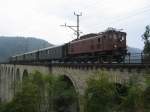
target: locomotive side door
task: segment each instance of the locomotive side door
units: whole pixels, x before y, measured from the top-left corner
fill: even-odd
[[[99,52],[103,50],[103,39],[100,35],[97,39],[97,51]]]

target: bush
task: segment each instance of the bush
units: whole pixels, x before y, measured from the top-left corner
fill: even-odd
[[[78,96],[75,90],[74,89],[73,84],[69,81],[71,80],[67,80],[63,77],[55,77],[51,75],[44,75],[37,71],[29,75],[29,77],[24,78],[22,83],[19,89],[15,95],[12,101],[8,103],[1,105],[0,112],[40,112],[47,111],[64,112],[68,112],[74,110],[76,110],[77,112],[78,106]]]
[[[97,74],[95,75],[98,77],[93,77],[89,79],[87,83],[88,85],[88,86],[85,93],[85,108],[86,106],[85,112],[149,112],[150,110],[150,78],[146,78],[146,83],[143,82],[142,84],[140,81],[140,77],[131,77],[128,83],[124,86],[123,86],[119,84],[115,84],[109,80],[108,75],[108,73],[104,71],[101,71]]]
[[[147,87],[144,92],[144,100],[145,112],[149,112],[150,110],[150,78],[149,73],[146,77],[146,81]]]
[[[39,110],[39,105],[41,104],[41,100],[38,99],[41,99],[41,95],[39,90],[40,90],[42,84],[40,84],[42,83],[37,81],[42,80],[44,80],[40,77],[38,76],[42,75],[38,72],[34,72],[36,73],[30,74],[30,77],[29,77],[24,80],[23,81],[21,85],[21,88],[17,92],[14,97],[12,101],[3,105],[2,104],[1,111],[2,112],[38,112]]]
[[[107,72],[102,71],[102,72],[99,73],[97,78],[90,78],[87,83],[88,83],[88,87],[85,93],[86,105],[86,112],[112,112],[112,111],[115,107],[114,103],[114,99],[116,91],[115,86],[112,82],[109,81]]]
[[[73,84],[68,81],[65,80],[64,77],[58,77],[53,84],[54,84],[53,93],[53,105],[54,105],[53,107],[54,111],[59,112],[70,112],[73,108],[75,112],[76,110],[77,112],[77,107],[78,109],[77,104],[78,106],[77,96],[78,96],[75,90],[74,89]]]

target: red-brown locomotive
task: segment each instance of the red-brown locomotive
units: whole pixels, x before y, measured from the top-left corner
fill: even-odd
[[[123,60],[126,53],[126,33],[124,32],[119,31],[112,29],[107,30],[107,31],[96,34],[91,34],[85,35],[81,37],[79,38],[81,39],[73,40],[73,41],[69,43],[68,52],[69,55],[75,57],[84,57],[84,55],[87,59],[88,57],[96,60],[97,59],[101,60],[102,61],[110,61],[114,60],[119,62]]]
[[[93,33],[82,36],[78,39],[76,39],[70,42],[59,46],[55,46],[42,49],[31,52],[18,55],[14,56],[11,57],[10,61],[13,62],[26,62],[45,61],[49,61],[66,62],[70,62],[74,61],[79,62],[90,62],[88,61],[95,62],[119,62],[123,61],[127,51],[126,44],[126,33],[112,28],[110,28],[106,30],[106,31],[98,33]]]

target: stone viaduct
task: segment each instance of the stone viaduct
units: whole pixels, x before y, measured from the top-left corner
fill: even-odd
[[[92,77],[96,74],[94,73],[103,69],[103,67],[98,67],[88,66],[90,67],[84,66],[85,67],[77,66],[62,66],[56,65],[52,66],[36,65],[27,65],[9,64],[0,64],[0,98],[1,102],[5,102],[10,101],[13,97],[15,93],[15,89],[14,84],[15,81],[22,81],[24,77],[37,70],[43,74],[52,75],[50,74],[57,75],[62,75],[67,77],[72,83],[76,91],[77,92],[79,93],[79,97],[83,95],[84,95],[84,91],[86,88],[86,82],[89,77]],[[106,69],[111,77],[110,78],[116,83],[122,83],[126,82],[129,78],[130,76],[135,75],[142,76],[144,71],[144,69],[138,69],[133,67],[132,70],[129,66],[128,68],[118,66],[120,67],[112,68],[110,67],[106,68]],[[84,108],[82,104],[84,102],[80,101],[79,100],[80,106],[80,112],[83,112],[83,108]]]

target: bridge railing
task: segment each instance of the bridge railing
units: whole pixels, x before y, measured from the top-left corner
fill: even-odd
[[[128,53],[125,58],[124,63],[130,63],[128,64],[132,63],[130,64],[137,64],[135,63],[142,64],[150,64],[150,55],[149,54],[139,53]]]
[[[124,63],[130,63],[128,64],[133,63],[143,63],[144,57],[145,57],[143,53],[128,53],[125,57]]]

